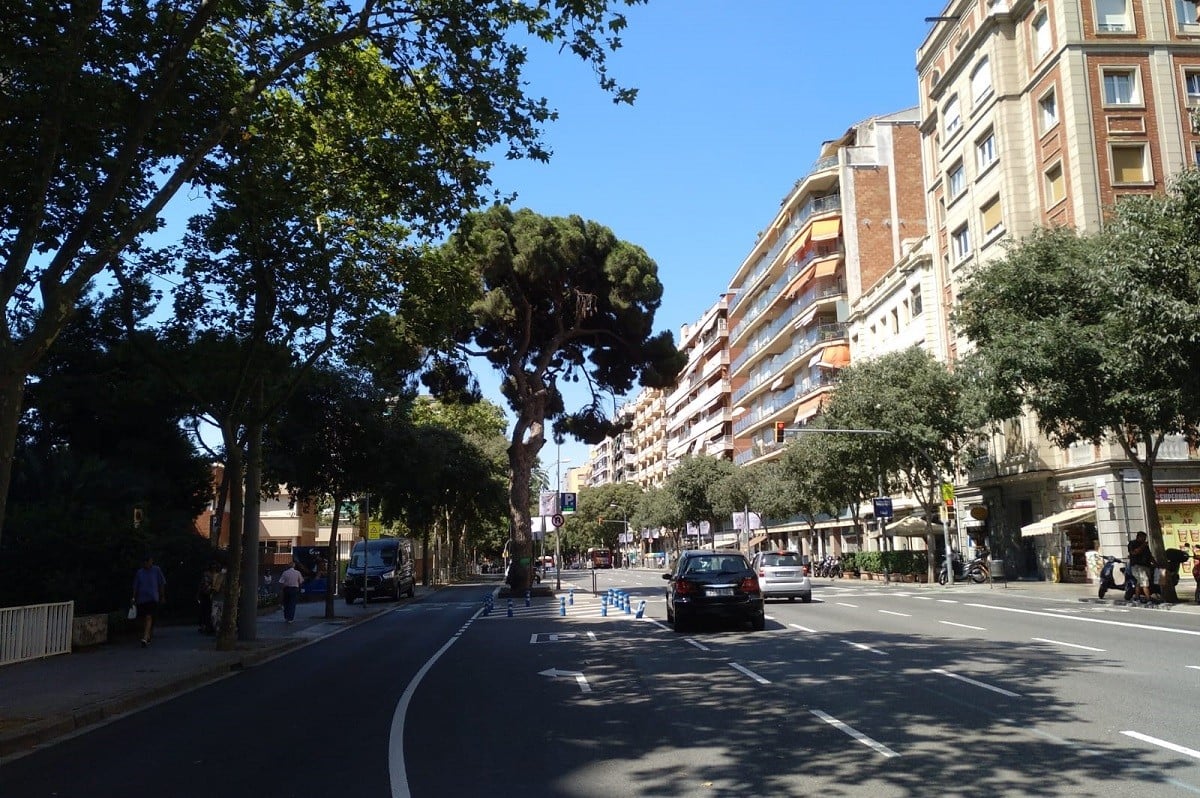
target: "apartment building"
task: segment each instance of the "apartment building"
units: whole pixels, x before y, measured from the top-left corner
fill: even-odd
[[[1200,29],[1193,0],[956,0],[948,3],[917,53],[923,162],[932,255],[940,286],[941,319],[948,318],[964,276],[981,263],[1003,255],[1003,240],[1022,237],[1038,226],[1067,225],[1090,231],[1100,228],[1106,208],[1128,195],[1163,191],[1170,176],[1200,160]],[[1122,554],[1129,532],[1144,527],[1139,487],[1123,480],[1128,465],[1114,446],[1053,447],[1038,434],[1034,418],[1013,419],[966,463],[961,499],[987,507],[994,546],[1005,550],[1006,567],[1019,573],[1084,578],[1084,555],[1098,543],[1104,553]],[[1182,440],[1167,444],[1160,478],[1169,483],[1158,498],[1169,545],[1187,517],[1200,507],[1200,475],[1195,454]],[[952,360],[970,345],[946,329],[947,353]]]
[[[921,197],[919,111],[914,108],[857,123],[838,138],[825,143],[810,171],[796,183],[731,279],[728,315],[734,461],[741,465],[777,458],[783,447],[774,440],[774,422],[801,425],[818,413],[839,369],[851,362],[850,320],[852,303],[871,290],[905,255],[907,245],[925,234],[925,205]]]
[[[634,482],[643,488],[659,486],[665,481],[668,469],[666,403],[664,392],[660,389],[643,388],[630,405],[631,426],[627,433],[632,448],[629,456],[628,481]]]
[[[677,341],[677,348],[687,356],[686,364],[680,374],[675,389],[670,392],[665,403],[666,458],[668,464],[690,455],[708,455],[728,459],[732,458],[733,446],[731,419],[727,314],[730,295],[725,294],[693,323],[682,325]]]

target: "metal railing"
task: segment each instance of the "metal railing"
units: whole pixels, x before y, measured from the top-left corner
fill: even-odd
[[[71,652],[74,601],[14,607],[0,608],[0,665],[41,658]]]

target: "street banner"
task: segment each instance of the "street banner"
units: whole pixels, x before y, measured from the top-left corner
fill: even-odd
[[[539,515],[544,516],[551,516],[559,512],[557,503],[559,495],[556,491],[541,491],[539,498]]]

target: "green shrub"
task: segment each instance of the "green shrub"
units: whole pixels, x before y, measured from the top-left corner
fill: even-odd
[[[853,554],[853,562],[859,571],[871,573],[913,574],[926,574],[927,566],[927,556],[925,551],[887,551],[883,552],[858,552]]]

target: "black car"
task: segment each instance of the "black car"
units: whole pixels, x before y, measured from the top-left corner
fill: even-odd
[[[757,576],[744,556],[739,553],[709,551],[685,551],[680,555],[671,572],[662,575],[668,582],[666,589],[667,618],[677,632],[684,631],[695,622],[705,618],[749,622],[753,630],[760,631],[766,627],[763,598]]]
[[[372,598],[378,597],[398,600],[403,594],[413,598],[415,591],[415,583],[411,540],[404,538],[383,538],[357,542],[353,547],[342,587],[344,598],[347,604],[353,604],[360,596],[365,604]]]

